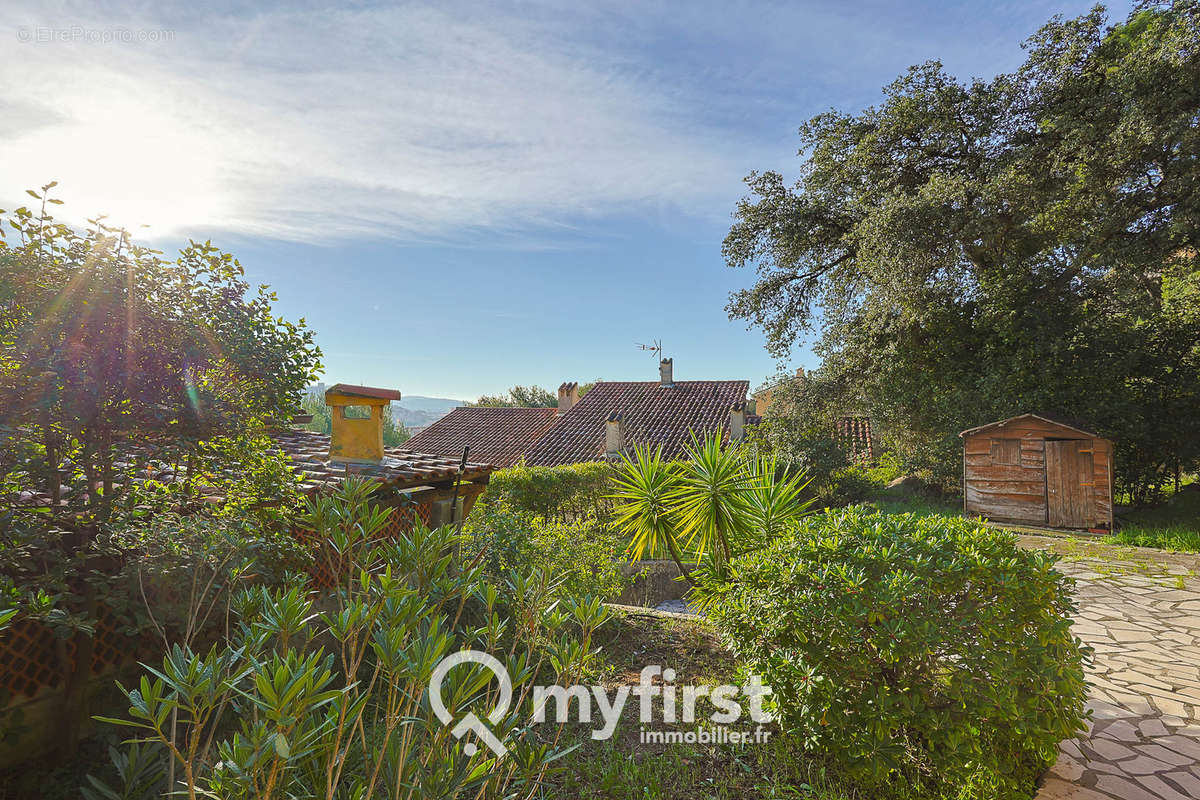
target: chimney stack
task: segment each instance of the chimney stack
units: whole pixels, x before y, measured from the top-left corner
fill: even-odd
[[[384,414],[389,413],[390,402],[401,400],[401,392],[393,390],[339,383],[325,390],[325,401],[331,410],[331,432],[329,460],[334,463],[372,465],[382,464],[384,457],[382,433]]]
[[[558,414],[563,414],[570,410],[579,400],[578,389],[578,382],[563,382],[558,388]]]
[[[660,385],[664,387],[670,387],[674,385],[673,378],[673,359],[667,358],[660,361]]]
[[[619,412],[612,412],[605,421],[605,459],[610,460],[618,460],[624,447],[624,428],[622,416]]]
[[[730,431],[729,440],[731,444],[739,444],[743,442],[745,438],[746,401],[742,400],[737,402],[730,407],[729,414],[729,425]]]

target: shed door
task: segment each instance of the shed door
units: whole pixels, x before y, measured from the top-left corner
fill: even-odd
[[[1091,440],[1046,440],[1045,445],[1045,456],[1048,514],[1048,523],[1051,527],[1074,528],[1086,528],[1089,524],[1093,477],[1093,460]]]

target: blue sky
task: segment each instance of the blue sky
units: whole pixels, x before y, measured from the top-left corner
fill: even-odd
[[[776,370],[760,335],[725,317],[726,294],[752,280],[752,273],[725,268],[719,249],[748,171],[772,169],[795,175],[798,125],[822,109],[862,109],[906,66],[936,57],[962,79],[1017,67],[1021,41],[1053,14],[1082,15],[1090,2],[612,3],[589,6],[570,2],[379,4],[257,4],[252,12],[227,4],[18,2],[5,10],[9,41],[0,50],[6,93],[0,101],[0,208],[18,204],[25,188],[57,179],[66,215],[74,220],[105,212],[168,251],[186,237],[210,239],[238,255],[251,277],[277,289],[281,314],[310,322],[326,355],[326,379],[398,387],[403,393],[469,398],[520,383],[653,379],[656,363],[633,344],[660,338],[679,379],[747,379],[756,385]],[[813,355],[801,345],[784,367],[813,366]],[[1124,17],[1128,4],[1112,4],[1112,15]]]

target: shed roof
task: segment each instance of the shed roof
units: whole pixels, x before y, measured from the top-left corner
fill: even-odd
[[[1077,420],[1054,413],[1040,412],[1038,413],[1027,413],[965,430],[959,433],[960,437],[977,434],[995,428],[1002,428],[1018,421],[1034,419],[1053,425],[1073,431],[1091,438],[1102,438],[1100,435],[1082,426],[1084,424]]]
[[[470,457],[500,467],[512,466],[555,422],[558,410],[552,407],[527,408],[523,407],[458,407],[426,428],[407,442],[405,446],[422,452],[445,456],[460,456],[465,446],[470,446]]]
[[[724,439],[728,436],[730,407],[744,401],[749,388],[749,381],[678,381],[666,387],[659,382],[598,382],[532,446],[525,456],[531,465],[554,466],[598,460],[604,456],[605,422],[613,413],[620,414],[625,428],[626,444],[662,445],[665,458],[680,456],[692,433],[720,432]]]

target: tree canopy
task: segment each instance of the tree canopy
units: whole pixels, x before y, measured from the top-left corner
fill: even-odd
[[[158,251],[135,244],[126,231],[110,229],[97,219],[82,234],[59,222],[47,211],[59,202],[49,195],[53,182],[32,194],[35,209],[20,208],[10,214],[0,246],[0,428],[4,445],[0,453],[0,493],[38,487],[51,497],[54,510],[62,498],[71,506],[104,513],[134,470],[144,469],[148,446],[159,461],[198,456],[202,445],[223,437],[251,434],[268,422],[289,419],[299,407],[302,391],[320,368],[320,353],[302,319],[295,324],[273,314],[274,295],[267,286],[250,287],[237,260],[208,242],[191,242],[170,262]]]
[[[889,86],[881,103],[856,114],[831,111],[812,118],[801,129],[803,165],[793,186],[778,172],[752,173],[723,250],[729,266],[756,268],[756,282],[730,296],[729,315],[764,329],[771,351],[782,356],[801,338],[814,335],[826,385],[868,407],[910,461],[952,480],[960,429],[1026,411],[1055,411],[1085,419],[1117,442],[1119,483],[1141,500],[1200,460],[1200,34],[1200,4],[1182,0],[1173,4],[1143,3],[1122,23],[1108,27],[1102,8],[1074,20],[1053,19],[1026,42],[1027,60],[1016,72],[967,83],[953,79],[937,61],[915,66]]]
[[[477,401],[469,405],[488,407],[558,407],[557,393],[536,385],[524,386],[516,385],[502,395],[484,395],[479,397]],[[578,391],[579,397],[583,396],[596,382],[579,385]]]

